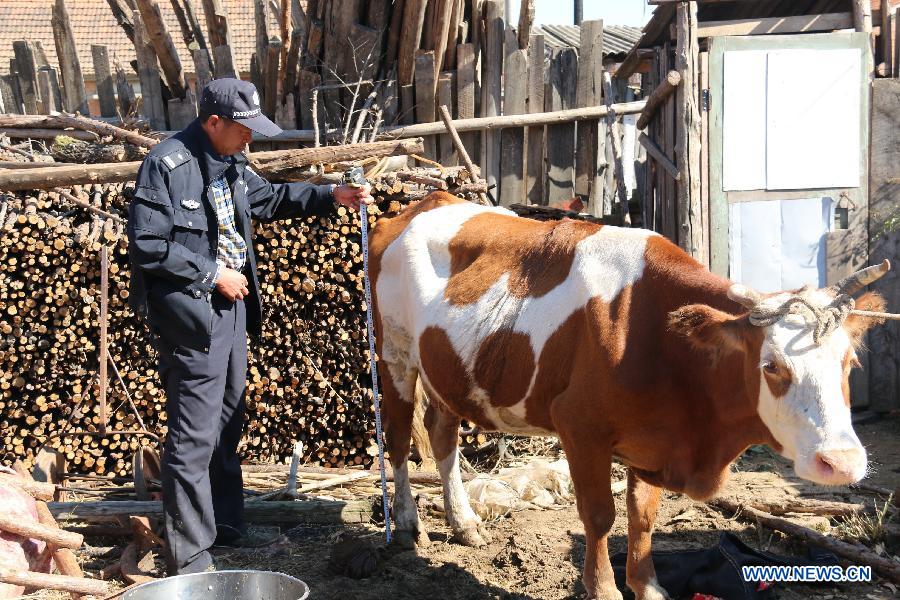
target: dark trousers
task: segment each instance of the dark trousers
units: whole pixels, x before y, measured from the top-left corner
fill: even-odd
[[[166,348],[164,340],[159,343],[160,375],[167,396],[168,432],[162,463],[162,484],[168,554],[169,574],[184,574],[204,571],[213,562],[208,551],[215,541],[217,525],[226,525],[231,530],[245,531],[242,476],[237,448],[242,433],[245,404],[244,400],[247,368],[246,313],[244,301],[230,302],[217,292],[212,292],[212,336],[208,352],[179,347]]]

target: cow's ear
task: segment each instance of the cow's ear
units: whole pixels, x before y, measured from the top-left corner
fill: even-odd
[[[885,318],[876,318],[850,314],[845,322],[844,327],[854,345],[859,345],[862,337],[870,327],[884,323]],[[859,310],[878,312],[884,312],[886,307],[885,299],[878,293],[874,292],[869,292],[855,300],[855,308]]]
[[[737,351],[743,349],[744,330],[747,325],[746,318],[738,317],[703,304],[695,304],[682,307],[668,314],[668,326],[670,330],[685,337],[695,347],[718,353],[725,353]]]

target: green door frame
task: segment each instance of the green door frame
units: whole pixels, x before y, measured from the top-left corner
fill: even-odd
[[[762,36],[720,37],[711,38],[709,54],[710,76],[709,185],[710,269],[723,277],[729,277],[729,204],[749,200],[807,198],[812,195],[837,199],[846,198],[848,206],[848,230],[838,230],[829,235],[825,242],[829,265],[828,284],[842,275],[866,265],[868,258],[868,199],[869,153],[870,81],[871,66],[864,64],[861,70],[860,91],[862,100],[860,114],[860,187],[807,190],[774,191],[768,190],[729,192],[723,191],[723,113],[724,53],[729,51],[805,49],[860,49],[863,61],[867,55],[868,36],[864,33],[840,32],[836,33]]]

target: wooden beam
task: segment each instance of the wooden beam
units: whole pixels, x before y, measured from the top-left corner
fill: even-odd
[[[255,503],[246,503],[245,514],[247,521],[255,523],[304,523],[323,524],[346,523],[368,523],[372,517],[372,503],[368,500],[341,501],[321,500],[304,500],[300,501],[271,501]],[[158,501],[104,501],[94,502],[48,503],[49,510],[58,521],[87,521],[106,520],[110,517],[123,516],[163,516],[162,503]]]
[[[101,113],[102,117],[115,117],[117,114],[115,104],[115,97],[114,86],[111,73],[107,47],[103,45],[91,45],[91,49],[95,75],[95,79]]]
[[[198,99],[202,95],[202,91],[205,87],[213,78],[210,68],[211,61],[208,50],[204,49],[197,49],[192,52],[195,68],[195,72],[197,80],[196,86]]]
[[[134,26],[132,20],[132,12],[135,8],[132,1],[130,5],[124,0],[107,0],[113,14],[118,24],[123,30],[130,41],[134,43]]]
[[[682,85],[677,88],[676,99],[676,151],[678,170],[681,176],[678,182],[678,203],[677,207],[678,245],[697,260],[702,260],[704,244],[700,190],[700,147],[701,127],[698,100],[699,45],[697,35],[697,1],[679,3],[676,13],[677,44],[676,49],[676,68],[681,75]]]
[[[462,142],[457,130],[446,106],[442,105],[439,110],[442,120],[449,134],[460,157],[468,172],[470,181],[474,184],[478,184],[478,178],[475,172],[476,169],[465,147]],[[482,204],[487,205],[491,205],[485,193],[481,192],[479,196]]]
[[[169,88],[175,98],[182,100],[185,96],[185,79],[182,67],[175,45],[164,21],[157,0],[135,0],[141,15],[146,32],[157,56]]]
[[[19,536],[26,539],[31,538],[50,543],[57,547],[74,549],[80,547],[84,540],[81,534],[64,531],[58,528],[35,521],[27,521],[0,513],[0,530]]]
[[[610,106],[597,106],[579,109],[552,111],[521,115],[508,115],[489,117],[482,117],[461,121],[455,121],[454,124],[460,133],[468,131],[494,131],[508,127],[555,125],[585,120],[594,120],[606,117],[611,108],[618,115],[639,113],[645,105],[644,100],[626,103],[614,104]],[[427,123],[386,128],[379,137],[387,139],[404,137],[434,135],[440,133],[443,129],[438,125]]]
[[[545,204],[545,184],[546,170],[544,160],[544,148],[545,128],[542,124],[526,128],[527,149],[526,154],[526,193],[527,203],[533,205]],[[529,46],[528,99],[528,113],[533,114],[542,113],[544,109],[545,96],[544,73],[545,42],[542,34],[531,35]]]
[[[434,76],[435,84],[438,80],[443,67],[448,41],[450,37],[450,27],[453,10],[456,0],[431,0],[436,3],[435,8],[435,23],[434,48]]]
[[[697,37],[703,38],[727,36],[760,35],[828,31],[853,28],[853,16],[849,13],[829,13],[827,14],[733,20],[699,22],[697,26]]]
[[[64,107],[67,112],[79,112],[85,115],[90,115],[89,111],[82,73],[77,53],[77,48],[73,33],[65,0],[56,0],[53,9],[51,21],[56,49],[61,71],[64,93]]]
[[[638,130],[644,130],[660,108],[681,83],[681,74],[677,71],[672,70],[668,73],[666,77],[653,91],[647,99],[646,105],[639,118],[636,125]]]
[[[103,596],[109,592],[108,583],[104,581],[44,573],[17,570],[6,568],[0,568],[0,582],[13,585],[36,589],[60,590],[82,594],[90,594],[96,596]]]
[[[145,148],[151,148],[157,144],[158,140],[142,135],[138,132],[124,129],[98,120],[85,117],[61,114],[49,116],[26,116],[0,115],[0,127],[36,127],[57,128],[61,130],[65,128],[72,128],[83,131],[91,132],[100,136],[111,136]],[[59,131],[58,135],[67,135],[73,132],[65,131]]]
[[[641,132],[639,135],[638,140],[648,153],[664,170],[670,174],[675,181],[679,181],[681,177],[678,168],[675,164],[652,139],[648,137],[645,133]]]

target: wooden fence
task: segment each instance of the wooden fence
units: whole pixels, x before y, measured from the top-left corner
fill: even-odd
[[[463,141],[490,186],[492,194],[502,205],[564,203],[577,196],[594,216],[610,215],[630,194],[623,180],[633,181],[630,159],[634,157],[633,118],[622,128],[617,117],[640,111],[642,104],[630,104],[640,86],[614,80],[604,95],[603,21],[583,22],[579,48],[546,48],[543,35],[532,33],[533,0],[523,0],[520,21],[514,25],[505,20],[503,0],[377,0],[365,3],[346,0],[272,1],[254,0],[254,24],[256,46],[248,65],[236,65],[231,39],[237,25],[229,20],[225,1],[203,0],[201,13],[190,0],[172,0],[189,57],[179,56],[157,0],[109,0],[114,16],[134,45],[136,60],[130,65],[111,58],[107,46],[93,45],[92,51],[100,118],[141,117],[156,131],[181,129],[196,116],[196,99],[202,86],[212,78],[241,75],[253,80],[260,92],[263,111],[286,131],[277,141],[318,145],[355,142],[402,135],[402,126],[439,122],[437,107],[446,104],[455,120],[489,119],[463,133]],[[59,66],[49,63],[39,41],[17,40],[9,74],[0,79],[4,113],[48,114],[57,111],[90,113],[68,14],[79,9],[75,2],[55,1],[52,22]],[[426,139],[426,157],[450,167],[458,162],[448,135],[430,135]],[[574,109],[608,106],[617,101],[627,103],[612,112],[578,113]],[[523,125],[512,116],[557,112]],[[141,94],[136,95],[129,82],[136,72]],[[499,127],[492,125],[497,116],[508,116]]]

